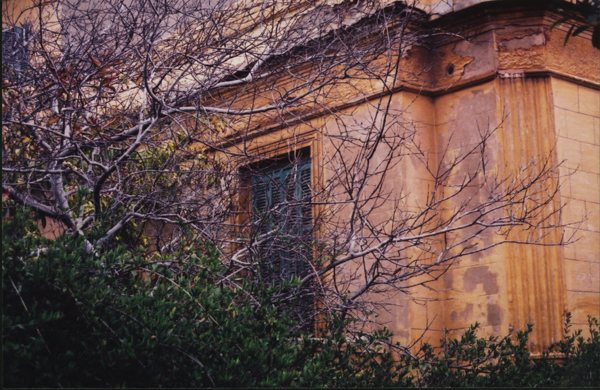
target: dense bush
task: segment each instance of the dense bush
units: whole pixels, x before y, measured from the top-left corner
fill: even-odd
[[[109,386],[144,387],[275,386],[347,387],[356,386],[600,386],[600,338],[597,319],[590,319],[590,336],[585,340],[580,332],[570,333],[567,322],[564,339],[540,357],[532,359],[526,344],[531,328],[503,338],[478,338],[475,325],[459,339],[443,340],[441,349],[425,345],[414,355],[395,355],[390,352],[390,333],[384,330],[347,338],[344,330],[349,323],[335,317],[327,319],[318,339],[297,333],[293,322],[270,303],[268,288],[253,292],[254,299],[249,299],[244,288],[234,289],[221,284],[224,269],[210,246],[193,244],[184,251],[167,256],[143,255],[132,249],[116,248],[98,256],[86,254],[78,240],[65,236],[53,242],[40,238],[33,223],[20,212],[2,223],[3,327],[2,333],[4,385],[9,387],[34,386],[56,387]]]
[[[550,386],[570,387],[579,386],[600,386],[600,336],[598,320],[594,318],[589,318],[589,338],[584,338],[581,331],[570,332],[570,314],[566,313],[563,339],[538,356],[532,356],[527,345],[532,326],[502,338],[496,337],[478,338],[476,333],[478,325],[474,325],[458,339],[442,339],[440,349],[434,349],[428,345],[422,346],[417,359],[405,359],[405,363],[412,367],[413,378],[410,383],[423,387],[527,387]]]
[[[2,336],[5,386],[25,386],[71,387],[92,386],[178,387],[186,386],[361,386],[382,384],[391,380],[392,364],[389,353],[379,346],[379,339],[388,337],[387,333],[377,333],[349,342],[343,337],[339,321],[324,329],[325,341],[309,338],[295,332],[294,324],[269,302],[269,289],[253,292],[251,301],[242,289],[227,288],[220,283],[223,268],[211,247],[200,245],[166,257],[137,255],[134,250],[114,249],[100,256],[87,255],[78,240],[65,236],[55,241],[45,240],[38,236],[34,225],[20,213],[4,223],[2,232],[4,317]]]

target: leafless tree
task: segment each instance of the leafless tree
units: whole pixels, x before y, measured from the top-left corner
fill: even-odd
[[[500,122],[481,127],[470,143],[449,142],[434,152],[423,142],[406,108],[393,103],[395,87],[408,79],[419,80],[420,71],[404,67],[407,53],[415,47],[425,47],[436,32],[420,29],[426,15],[415,8],[396,1],[331,1],[327,2],[194,0],[67,0],[39,2],[12,17],[19,30],[5,25],[5,32],[16,34],[14,50],[3,52],[7,70],[3,76],[3,191],[14,199],[48,217],[60,221],[65,232],[85,238],[89,251],[100,251],[123,238],[124,230],[138,232],[152,250],[172,251],[184,233],[215,244],[229,268],[223,280],[234,285],[243,277],[282,286],[275,299],[301,309],[290,310],[308,324],[318,308],[346,313],[378,303],[371,294],[391,290],[405,291],[437,278],[460,258],[506,243],[557,245],[569,241],[554,232],[560,228],[557,167],[549,155],[527,163],[518,173],[494,169],[489,157]],[[288,140],[287,154],[277,157],[253,145],[257,136],[268,131]],[[325,153],[311,160],[312,170],[304,168],[305,154],[300,129],[319,135]],[[421,174],[423,189],[410,188],[399,172],[408,165]],[[353,103],[368,107],[369,116],[354,116]],[[260,185],[272,189],[257,196]]]

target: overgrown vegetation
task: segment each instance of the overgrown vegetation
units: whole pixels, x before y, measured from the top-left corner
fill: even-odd
[[[123,247],[110,250],[98,257],[86,253],[82,240],[66,236],[52,242],[39,237],[35,224],[18,212],[10,221],[4,221],[2,230],[4,318],[3,325],[4,384],[10,387],[27,386],[70,387],[93,386],[177,387],[186,386],[351,386],[384,384],[392,379],[392,363],[389,353],[376,345],[388,334],[376,333],[354,342],[347,342],[340,331],[343,327],[329,327],[323,342],[300,335],[295,330],[294,324],[269,301],[270,288],[248,295],[251,285],[236,289],[221,284],[224,269],[212,248],[204,245],[188,246],[186,253],[177,253],[167,256],[145,256]],[[360,355],[357,351],[368,351],[368,355]]]
[[[477,333],[478,325],[473,325],[458,339],[443,339],[439,351],[428,345],[421,348],[419,358],[412,361],[413,372],[416,373],[411,383],[421,386],[452,387],[524,387],[555,386],[567,387],[582,386],[598,386],[600,382],[600,374],[597,368],[600,364],[600,337],[598,319],[589,317],[589,337],[585,338],[580,329],[571,333],[570,314],[566,313],[563,339],[538,356],[532,356],[527,345],[532,326],[528,325],[527,329],[502,337],[478,338]]]
[[[19,211],[2,222],[3,294],[4,299],[2,336],[4,385],[9,387],[58,386],[67,387],[100,386],[147,387],[267,386],[353,387],[358,386],[600,386],[600,336],[597,319],[590,319],[589,337],[585,338],[580,331],[570,332],[568,315],[563,340],[540,357],[532,359],[526,343],[531,328],[506,337],[478,338],[475,325],[460,338],[444,340],[440,349],[425,345],[415,354],[402,354],[390,344],[391,334],[385,330],[347,337],[348,322],[335,317],[323,319],[324,324],[318,338],[298,334],[292,321],[271,304],[269,287],[248,295],[249,286],[237,289],[223,283],[224,268],[212,247],[200,244],[188,245],[185,251],[166,256],[146,255],[131,248],[114,248],[99,256],[88,254],[81,240],[66,236],[50,241],[40,237],[31,217]]]

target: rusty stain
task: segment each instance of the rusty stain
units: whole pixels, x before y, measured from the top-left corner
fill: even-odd
[[[481,284],[486,294],[491,294],[498,293],[499,290],[497,280],[497,274],[490,272],[488,266],[480,266],[476,267],[473,267],[467,270],[464,275],[463,280],[465,291],[469,292],[474,290],[478,284]]]

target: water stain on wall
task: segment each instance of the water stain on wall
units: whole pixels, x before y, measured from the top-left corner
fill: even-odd
[[[497,326],[501,325],[502,321],[503,311],[501,307],[497,304],[487,304],[487,317],[488,325]]]
[[[451,312],[451,318],[454,322],[455,321],[459,319],[466,320],[468,320],[471,316],[473,312],[473,304],[469,303],[470,304],[467,304],[463,310],[458,312],[454,311]]]
[[[486,295],[498,293],[499,289],[497,279],[497,274],[490,271],[488,266],[476,266],[468,269],[465,273],[463,278],[463,282],[464,288],[466,292],[470,292],[474,290],[479,285],[481,285]]]

